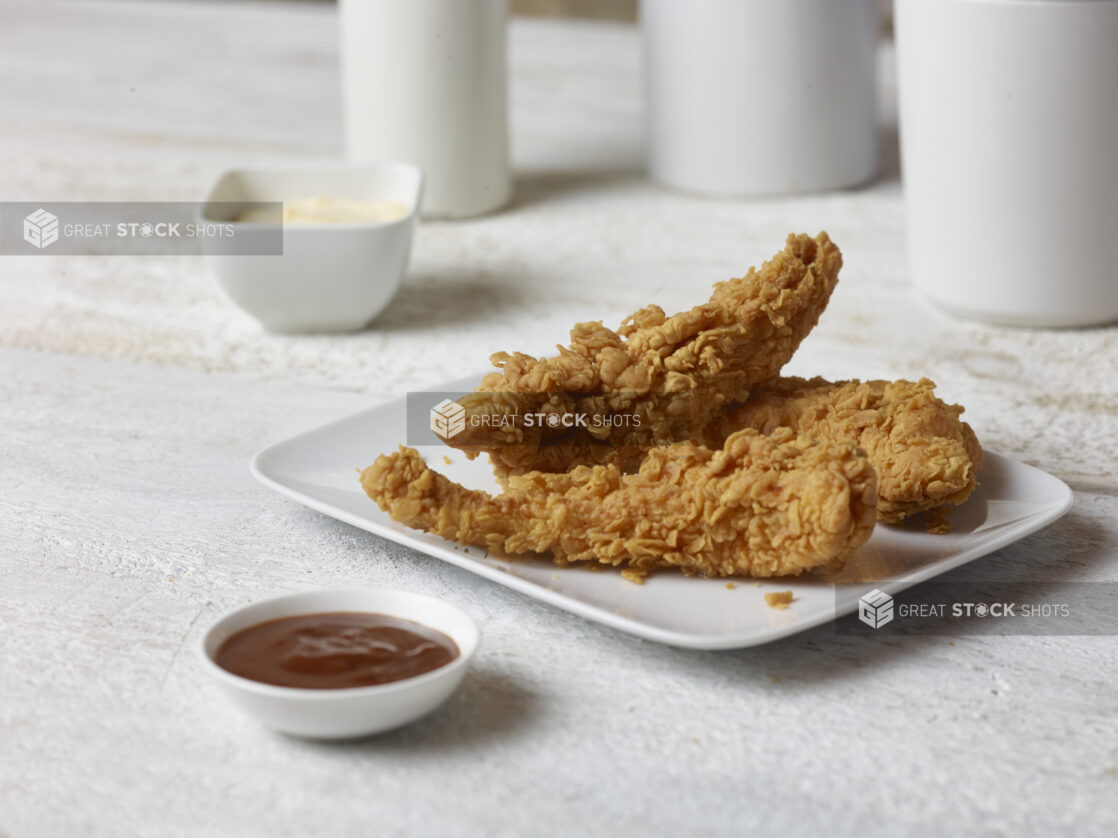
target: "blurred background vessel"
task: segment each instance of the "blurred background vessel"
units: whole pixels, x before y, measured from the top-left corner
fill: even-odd
[[[507,67],[506,32],[509,0],[340,0],[340,16],[345,148],[350,159],[374,161],[406,160],[419,166],[427,177],[421,210],[426,217],[459,218],[492,212],[508,202],[512,189],[508,144]]]

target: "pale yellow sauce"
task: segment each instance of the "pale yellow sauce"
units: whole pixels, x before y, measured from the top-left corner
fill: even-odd
[[[387,201],[362,201],[324,197],[315,197],[283,202],[282,209],[252,208],[244,210],[236,216],[235,221],[243,223],[284,224],[381,223],[399,219],[407,215],[409,209],[402,203]]]

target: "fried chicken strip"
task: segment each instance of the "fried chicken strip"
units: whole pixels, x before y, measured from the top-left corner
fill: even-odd
[[[823,379],[777,378],[753,389],[748,400],[713,420],[701,437],[706,445],[717,446],[729,435],[747,427],[767,434],[783,427],[823,441],[852,443],[863,448],[878,475],[878,519],[896,523],[908,516],[950,504],[961,504],[972,492],[985,459],[973,429],[959,418],[964,411],[963,406],[948,404],[935,396],[933,381],[850,381],[830,382]]]
[[[572,428],[542,424],[526,428],[523,422],[468,428],[449,442],[472,456],[489,452],[498,479],[535,470],[559,472],[581,464],[617,464],[632,471],[647,448],[690,438],[729,403],[746,399],[752,385],[775,376],[815,325],[836,284],[843,257],[825,232],[816,237],[789,235],[784,250],[743,277],[717,284],[709,302],[668,318],[655,304],[633,313],[615,333],[598,322],[580,323],[570,331],[571,342],[554,357],[538,358],[522,353],[495,353],[490,359],[500,370],[485,377],[476,393],[460,400],[469,414],[515,416],[533,412],[560,417],[580,414],[592,418],[588,425]]]
[[[767,437],[749,429],[730,435],[718,451],[685,442],[650,450],[638,473],[625,475],[615,466],[581,466],[562,474],[534,472],[510,478],[505,492],[498,496],[465,488],[430,469],[413,448],[381,456],[360,475],[365,492],[396,521],[465,544],[513,554],[549,552],[559,562],[586,561],[645,570],[666,566],[711,577],[793,575],[823,565],[836,567],[871,535],[875,520],[876,476],[861,450],[850,444],[815,442],[784,428]]]

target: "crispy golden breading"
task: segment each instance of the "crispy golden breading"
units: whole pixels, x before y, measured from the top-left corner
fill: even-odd
[[[754,388],[746,403],[732,408],[713,421],[701,438],[707,445],[718,446],[727,435],[748,427],[769,434],[782,427],[823,441],[852,443],[863,448],[878,475],[878,518],[893,523],[913,514],[965,501],[973,490],[984,461],[983,452],[971,427],[959,419],[965,408],[945,403],[934,395],[933,381],[858,381],[830,382],[823,379],[778,378]]]
[[[817,442],[784,429],[767,436],[748,430],[728,436],[722,449],[712,450],[686,442],[649,450],[637,474],[624,475],[616,466],[581,466],[562,474],[533,472],[509,478],[505,492],[498,496],[462,487],[430,469],[413,448],[382,456],[360,476],[365,492],[396,521],[460,542],[510,554],[549,552],[559,562],[587,561],[645,570],[666,566],[709,576],[751,575],[760,577],[797,574],[819,566],[837,566],[872,534],[876,509],[876,477],[864,454],[851,444]]]
[[[768,592],[764,594],[764,600],[767,606],[776,610],[786,610],[794,600],[794,592],[789,590],[778,592]]]
[[[654,304],[632,314],[616,332],[596,322],[578,324],[570,331],[571,344],[549,359],[501,351],[490,358],[500,371],[487,375],[476,393],[459,400],[469,414],[518,415],[533,411],[558,417],[581,414],[592,418],[587,428],[508,423],[498,427],[469,425],[449,442],[472,456],[489,452],[498,479],[531,471],[565,472],[577,465],[616,464],[629,471],[637,467],[645,449],[688,439],[731,402],[745,400],[752,386],[776,375],[816,323],[836,284],[843,257],[825,232],[815,238],[790,234],[784,250],[746,276],[717,284],[709,302],[669,318]],[[593,416],[608,420],[596,424]]]

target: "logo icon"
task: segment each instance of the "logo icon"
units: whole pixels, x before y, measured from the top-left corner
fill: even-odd
[[[894,601],[892,597],[879,589],[874,589],[860,598],[858,615],[860,620],[871,627],[877,629],[893,620],[894,614]]]
[[[59,237],[58,229],[59,225],[58,217],[41,208],[25,217],[23,227],[23,239],[38,249],[42,249],[57,241]]]
[[[465,427],[465,407],[449,399],[445,399],[430,410],[430,430],[446,441],[461,432]]]

